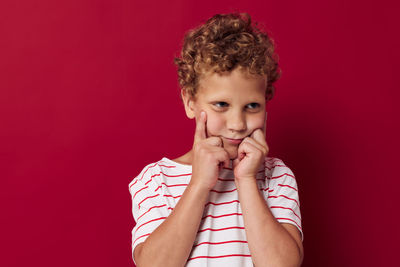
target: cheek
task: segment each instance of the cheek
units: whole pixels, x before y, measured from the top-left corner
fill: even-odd
[[[263,129],[265,124],[265,113],[262,113],[262,114],[249,118],[247,122],[248,128],[251,132],[252,132],[257,129]]]
[[[217,136],[221,135],[221,131],[223,130],[224,126],[224,120],[222,117],[215,114],[209,112],[208,114],[207,112],[207,124],[206,122],[208,136]]]

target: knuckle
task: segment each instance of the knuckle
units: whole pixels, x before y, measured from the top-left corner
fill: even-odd
[[[257,148],[255,152],[258,156],[262,156],[263,155],[263,151],[258,149]]]
[[[222,143],[221,139],[218,137],[212,137],[209,139],[213,142],[212,143],[219,145]]]
[[[203,153],[205,149],[204,143],[202,142],[197,142],[194,146],[194,151],[198,153]]]

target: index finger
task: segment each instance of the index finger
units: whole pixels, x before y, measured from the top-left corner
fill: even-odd
[[[252,138],[259,143],[263,145],[265,145],[266,144],[265,135],[263,132],[264,131],[260,128],[257,129],[252,132],[251,137]]]
[[[201,111],[200,115],[197,119],[196,117],[196,127],[195,131],[194,142],[199,142],[197,141],[203,140],[207,138],[206,133],[206,120],[207,120],[206,116],[206,112],[202,111]]]
[[[265,116],[265,122],[263,128],[264,137],[266,140],[266,132],[267,118],[267,114],[268,114],[266,111]]]

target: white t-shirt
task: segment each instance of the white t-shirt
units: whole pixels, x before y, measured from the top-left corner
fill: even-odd
[[[215,187],[210,191],[197,236],[187,262],[186,266],[253,266],[249,250],[237,191],[232,168],[225,168],[220,171],[219,178]],[[132,211],[136,224],[132,231],[132,258],[135,247],[146,239],[169,215],[176,205],[191,179],[192,166],[180,164],[164,157],[160,161],[147,165],[141,172],[128,186],[132,197]],[[287,223],[295,225],[299,230],[303,239],[301,223],[300,205],[296,180],[291,170],[278,158],[266,157],[265,162],[265,168],[259,171],[256,177],[258,186],[274,217],[281,223]]]

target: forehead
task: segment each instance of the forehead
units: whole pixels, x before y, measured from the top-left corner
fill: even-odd
[[[233,71],[219,74],[217,73],[207,73],[202,76],[199,81],[199,86],[197,94],[198,97],[235,97],[235,96],[243,98],[253,97],[265,97],[265,93],[267,84],[267,80],[266,76],[251,76],[245,72],[237,68]]]

